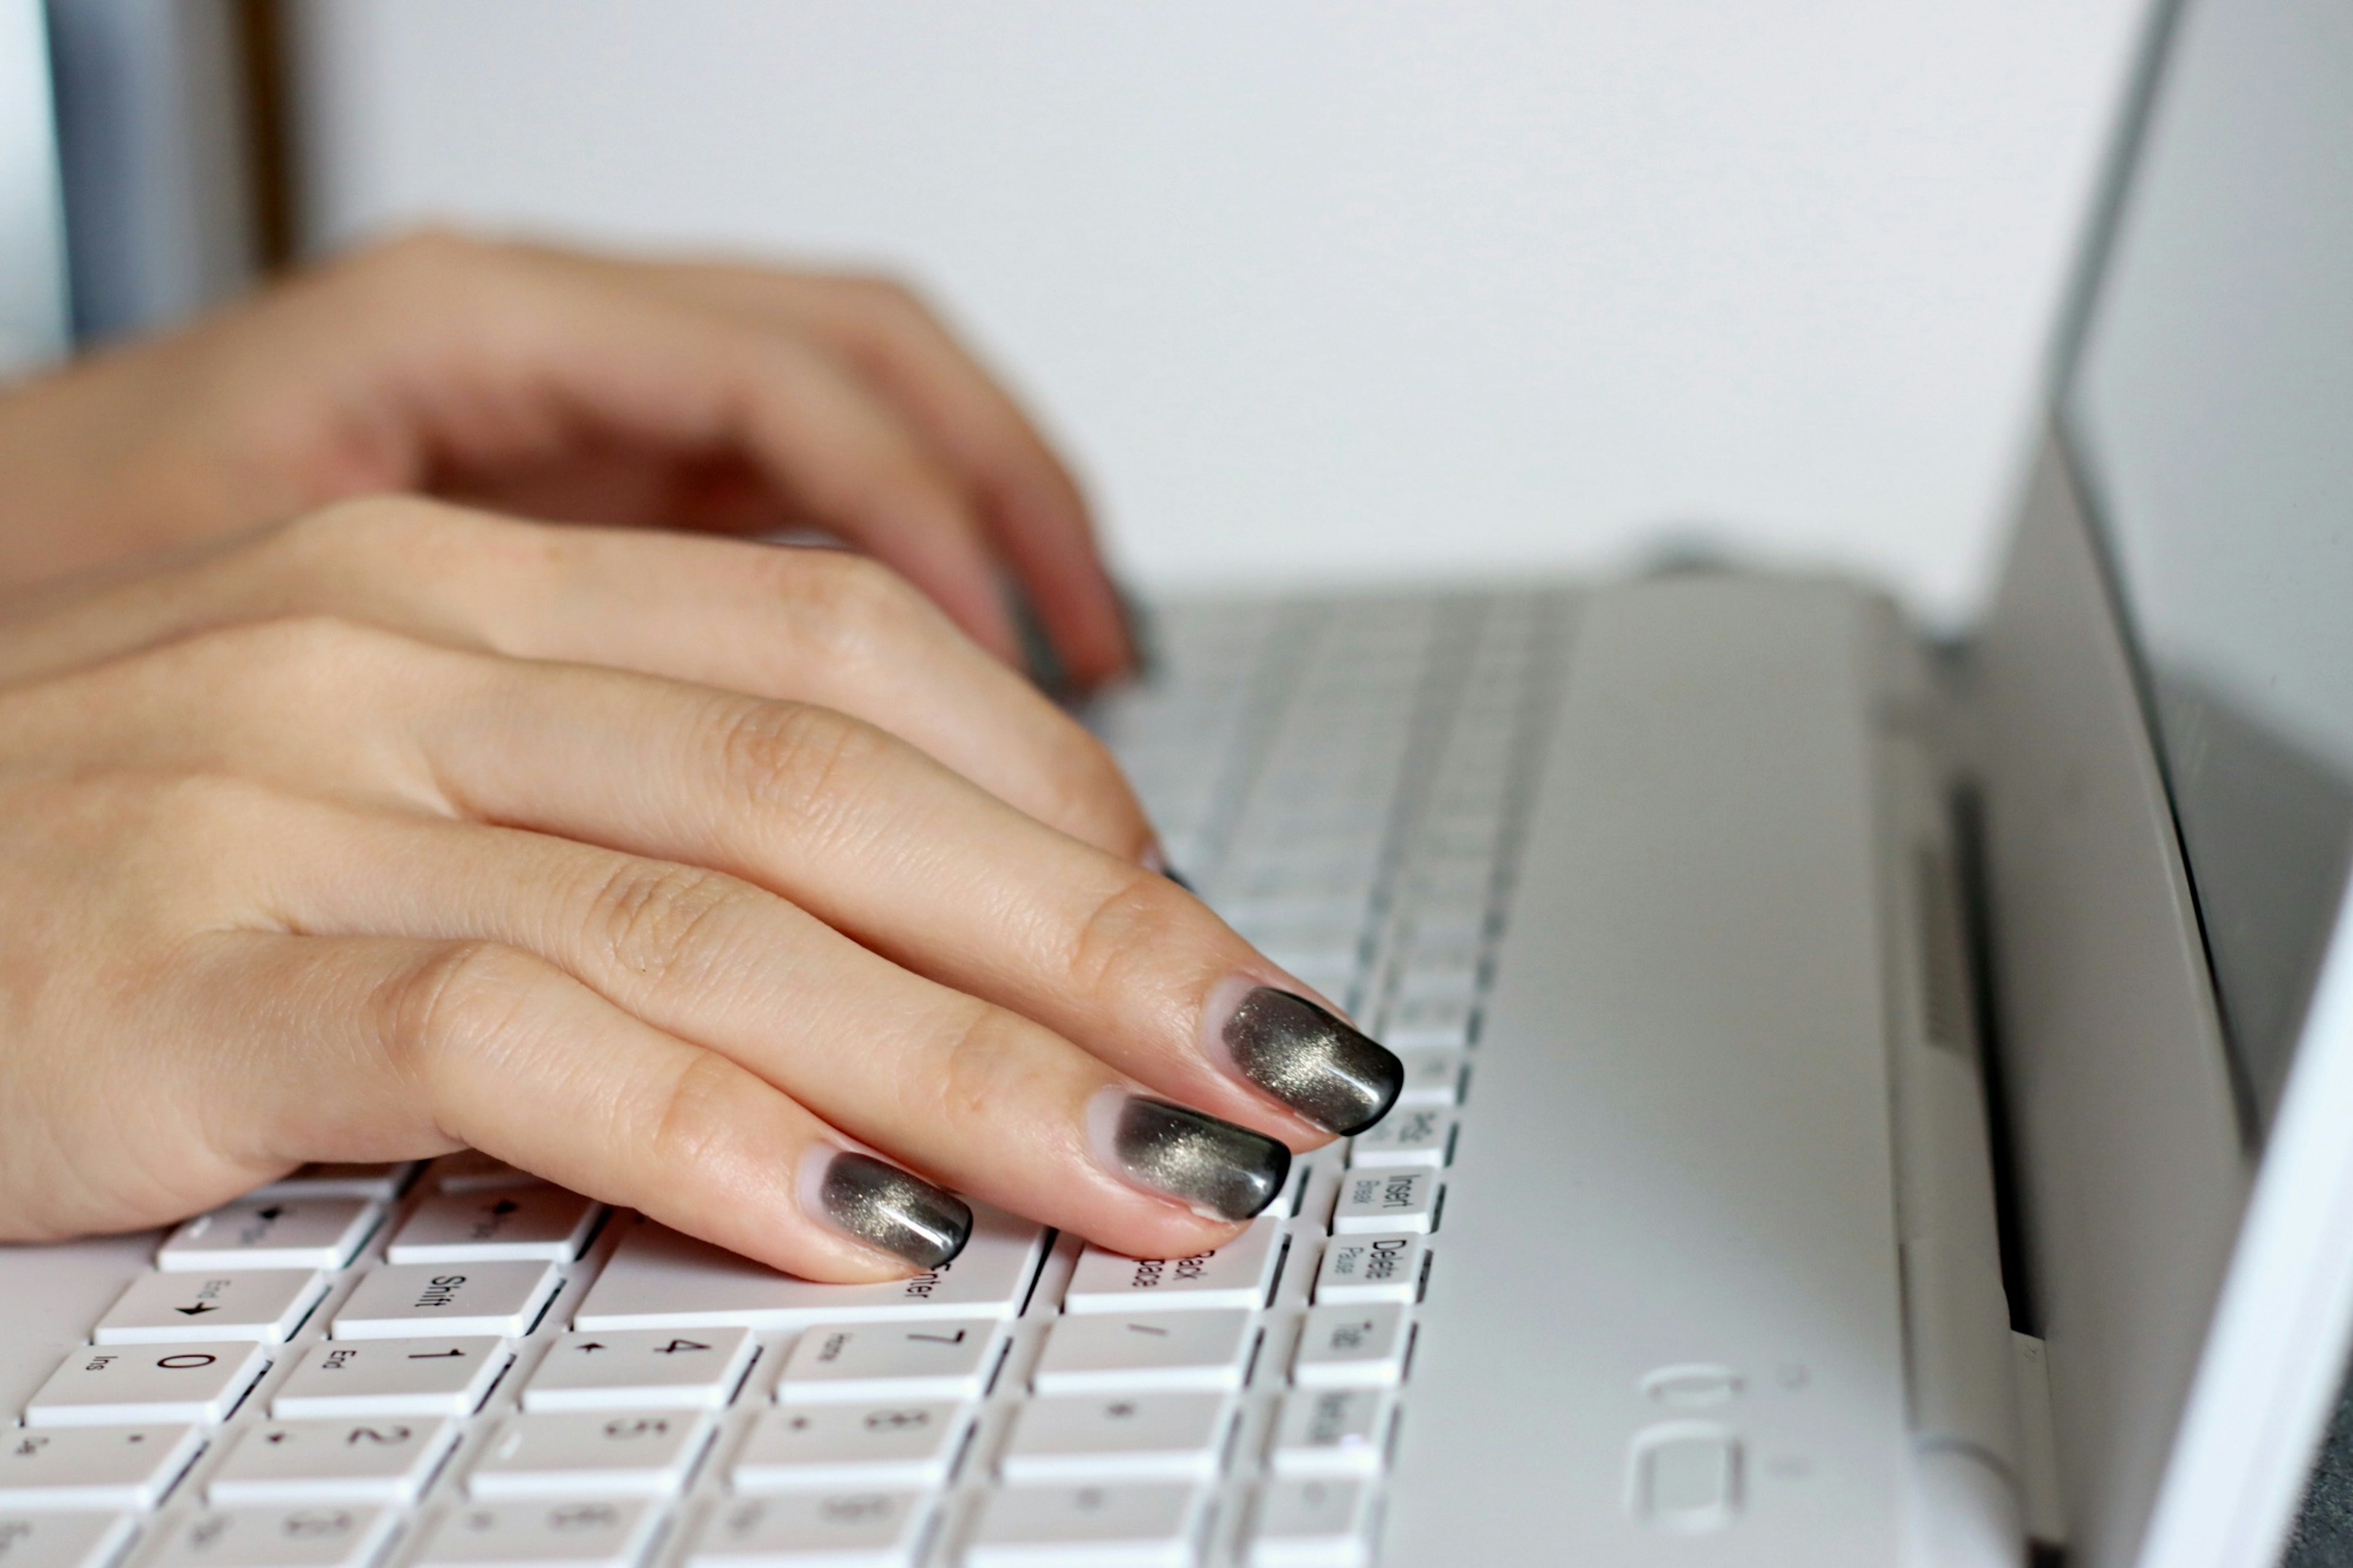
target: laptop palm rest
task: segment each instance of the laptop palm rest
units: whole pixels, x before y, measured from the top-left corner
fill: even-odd
[[[1400,1565],[1525,1561],[1883,1563],[1898,1560],[1905,1379],[1892,1175],[1872,740],[1881,609],[1864,595],[1831,585],[1727,578],[1667,580],[1591,595],[1577,626],[1468,1095],[1477,1130],[1451,1172],[1389,1506],[1385,1561]]]

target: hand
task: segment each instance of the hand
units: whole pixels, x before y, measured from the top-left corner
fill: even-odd
[[[311,1159],[385,1161],[471,1146],[810,1279],[871,1279],[936,1263],[959,1246],[970,1216],[936,1182],[1141,1256],[1181,1256],[1217,1244],[1279,1190],[1290,1151],[1370,1121],[1397,1093],[1398,1060],[1298,994],[1301,988],[1171,881],[1147,869],[1151,831],[1104,752],[882,567],[843,552],[506,521],[413,500],[356,501],[137,578],[54,592],[0,627],[0,1237],[26,1238],[153,1225],[207,1207]]]
[[[1134,656],[1076,486],[1021,411],[925,308],[902,288],[874,279],[725,266],[628,262],[428,234],[361,253],[171,337],[102,354],[0,398],[0,585],[26,583],[154,549],[280,521],[342,498],[393,491],[427,491],[548,520],[754,533],[818,525],[896,567],[984,646],[1011,662],[1022,651],[1003,595],[1008,574],[1026,591],[1071,677],[1087,686],[1128,668]]]

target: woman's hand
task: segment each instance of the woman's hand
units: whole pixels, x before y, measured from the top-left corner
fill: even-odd
[[[729,266],[636,263],[429,234],[362,252],[173,336],[104,353],[0,397],[0,587],[283,520],[343,498],[392,491],[432,492],[550,520],[756,533],[815,524],[892,563],[983,645],[1009,661],[1021,652],[1005,595],[1008,579],[1027,593],[1070,676],[1089,685],[1129,668],[1133,653],[1077,488],[1021,411],[918,300],[882,280]]]
[[[1217,1244],[1279,1190],[1291,1150],[1372,1121],[1398,1091],[1397,1058],[1295,994],[1301,988],[1149,865],[1151,831],[1103,751],[881,566],[842,552],[506,521],[415,500],[357,501],[143,576],[59,589],[0,625],[0,1237],[26,1238],[149,1225],[206,1208],[308,1160],[397,1160],[469,1145],[807,1277],[861,1280],[936,1263],[960,1244],[969,1214],[938,1183],[1139,1255],[1178,1256]]]

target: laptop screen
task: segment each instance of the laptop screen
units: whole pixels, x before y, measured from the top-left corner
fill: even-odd
[[[2133,633],[2212,972],[2245,1122],[2260,1139],[2276,1106],[2353,864],[2353,10],[2339,0],[2191,0],[2178,19],[2063,396],[2061,427],[2104,534],[2125,617]]]

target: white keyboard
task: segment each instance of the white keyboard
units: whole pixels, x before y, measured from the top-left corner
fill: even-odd
[[[160,1237],[0,1249],[0,1568],[838,1568],[892,1565],[1349,1568],[1377,1561],[1381,1493],[1398,1421],[1412,1418],[1416,1301],[1444,1257],[1447,1168],[1459,1138],[1476,1134],[1471,1069],[1516,828],[1557,670],[1562,600],[1518,595],[1182,605],[1163,612],[1164,675],[1092,716],[1132,770],[1176,866],[1235,926],[1405,1057],[1407,1089],[1381,1124],[1296,1163],[1288,1192],[1233,1245],[1196,1259],[1129,1260],[983,1208],[968,1247],[947,1269],[901,1284],[836,1288],[791,1279],[469,1153],[424,1167],[316,1167]]]

